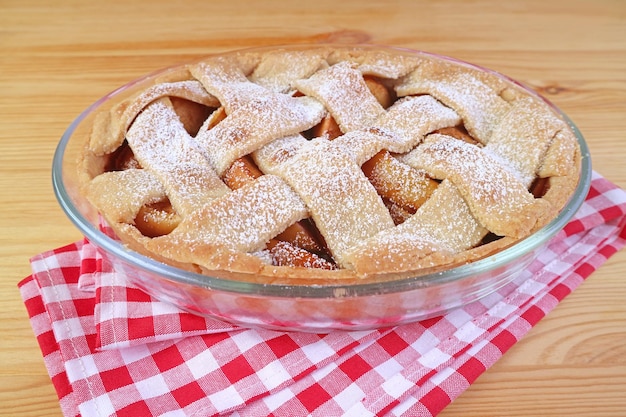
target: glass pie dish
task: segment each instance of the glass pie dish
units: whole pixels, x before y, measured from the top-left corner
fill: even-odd
[[[573,192],[559,213],[543,227],[499,251],[469,262],[421,269],[413,275],[381,280],[322,281],[303,284],[218,277],[177,267],[133,250],[111,232],[98,209],[82,193],[77,164],[83,153],[96,116],[151,85],[157,80],[181,69],[174,66],[134,81],[106,95],[81,113],[63,134],[54,156],[52,174],[54,191],[64,212],[89,241],[100,249],[103,256],[117,272],[126,276],[129,282],[157,299],[170,303],[185,311],[248,327],[258,327],[286,331],[303,331],[323,333],[335,330],[362,330],[401,324],[433,317],[480,299],[506,285],[530,264],[543,246],[563,228],[574,215],[586,197],[591,181],[591,161],[585,140],[569,118],[554,106],[548,103],[558,117],[565,121],[575,136],[581,155],[579,177]],[[535,93],[518,83],[492,71],[446,57],[420,52],[379,47],[385,51],[392,51],[400,57],[420,57],[467,67],[494,76],[536,97]]]

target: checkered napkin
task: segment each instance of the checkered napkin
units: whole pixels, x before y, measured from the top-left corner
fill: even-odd
[[[461,393],[592,272],[626,244],[626,193],[594,172],[590,194],[578,214],[521,275],[498,292],[442,316],[407,325],[368,331],[349,332],[339,331],[324,335],[247,329],[185,313],[134,288],[108,266],[89,242],[82,241],[35,256],[31,261],[33,274],[18,284],[64,416],[201,416],[222,415],[247,416],[339,415],[356,416],[391,415],[434,416]]]

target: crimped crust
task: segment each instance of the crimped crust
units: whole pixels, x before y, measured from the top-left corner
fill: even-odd
[[[566,204],[579,181],[581,156],[577,140],[567,123],[543,100],[492,72],[425,54],[370,48],[328,46],[239,52],[209,57],[150,80],[140,92],[98,115],[78,168],[84,193],[121,240],[133,250],[181,268],[226,279],[302,285],[378,281],[419,275],[478,260],[509,246],[549,223]],[[158,224],[157,230],[146,231],[144,223]]]

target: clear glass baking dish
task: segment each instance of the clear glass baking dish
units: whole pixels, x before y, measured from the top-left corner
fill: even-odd
[[[104,96],[81,113],[64,132],[54,156],[52,170],[53,188],[61,207],[68,217],[91,243],[97,246],[116,271],[125,275],[129,282],[156,298],[174,305],[186,311],[248,327],[258,327],[286,331],[328,332],[334,330],[362,330],[401,324],[429,318],[475,301],[501,288],[512,280],[532,262],[538,252],[574,215],[586,197],[591,182],[591,161],[588,148],[582,135],[569,118],[554,106],[554,111],[566,120],[577,137],[582,155],[582,164],[578,185],[570,200],[556,218],[540,230],[510,247],[488,257],[450,269],[427,272],[414,277],[382,282],[328,285],[295,285],[265,284],[223,279],[186,271],[160,262],[128,249],[123,243],[103,232],[99,214],[79,191],[77,161],[90,131],[95,113],[107,109],[150,83],[154,78],[176,69],[169,68],[134,81]],[[397,50],[403,54],[425,54],[431,57],[450,61],[459,64],[458,60],[417,51]],[[498,74],[510,82],[518,83]]]

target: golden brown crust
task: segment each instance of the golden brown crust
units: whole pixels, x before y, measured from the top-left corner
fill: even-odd
[[[404,278],[474,261],[510,246],[551,221],[568,201],[579,181],[581,153],[571,127],[542,100],[494,73],[428,55],[355,47],[309,47],[225,54],[180,67],[152,79],[134,94],[98,115],[78,166],[83,192],[125,244],[133,250],[177,267],[226,279],[298,285],[367,282]],[[142,235],[137,216],[153,203],[170,204],[176,223],[153,236]],[[304,248],[296,242],[280,243],[291,233],[281,233],[303,218],[314,228],[305,240],[317,243]],[[136,161],[130,166],[110,168],[114,152],[127,145]],[[309,260],[321,268],[290,267],[289,252]],[[233,168],[244,159],[253,166],[254,176]],[[539,177],[543,186],[532,189]]]

